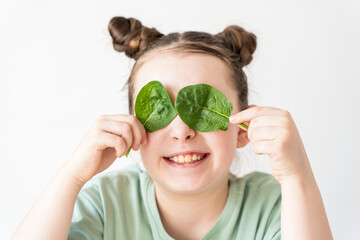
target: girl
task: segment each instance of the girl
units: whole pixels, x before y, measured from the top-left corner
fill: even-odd
[[[256,37],[239,26],[229,26],[221,33],[214,35],[202,32],[171,33],[165,36],[153,28],[145,28],[137,19],[116,17],[109,22],[109,29],[115,49],[136,60],[128,81],[130,115],[105,115],[98,118],[91,127],[77,148],[52,179],[13,235],[14,239],[252,239],[332,239],[331,233],[322,200],[303,145],[295,124],[289,112],[271,107],[248,106],[248,89],[243,67],[250,63],[256,47]],[[222,92],[234,105],[227,131],[198,132],[189,127],[177,116],[165,127],[149,134],[134,115],[134,102],[140,89],[152,80],[158,80],[163,84],[173,103],[180,89],[186,86],[202,83],[209,84]],[[247,145],[251,141],[254,153],[269,155],[273,175],[255,172],[239,178],[228,172],[236,150]],[[101,176],[93,177],[109,167],[117,157],[123,156],[130,146],[135,152],[139,150],[146,172],[135,166]],[[238,127],[241,122],[249,126],[248,131]]]

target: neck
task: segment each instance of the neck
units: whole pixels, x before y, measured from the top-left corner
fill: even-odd
[[[200,239],[211,229],[220,215],[224,208],[228,197],[228,177],[215,186],[204,191],[193,194],[187,194],[172,192],[155,185],[155,192],[157,204],[162,222],[165,229],[169,235],[176,239]]]

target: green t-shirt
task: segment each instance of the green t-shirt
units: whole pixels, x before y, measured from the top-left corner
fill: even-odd
[[[121,170],[107,173],[104,175],[96,176],[84,185],[77,198],[68,239],[106,239],[110,240],[119,239],[139,239],[143,240],[152,239],[174,239],[164,230],[156,203],[154,187],[154,183],[147,173],[141,170],[135,165]],[[281,193],[280,184],[269,174],[257,172],[253,172],[240,179],[229,173],[229,192],[226,204],[221,214],[212,228],[202,239],[281,239],[280,231],[281,227],[280,217],[281,211]]]

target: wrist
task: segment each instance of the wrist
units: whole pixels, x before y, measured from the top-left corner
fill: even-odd
[[[292,188],[294,187],[302,189],[306,188],[308,186],[312,186],[317,185],[316,182],[315,178],[311,169],[308,169],[308,170],[297,173],[292,174],[288,176],[283,177],[279,180],[278,180],[280,184],[282,189],[288,188],[288,187]]]
[[[78,175],[71,170],[73,169],[67,162],[59,169],[57,174],[66,182],[78,189],[80,190],[86,182],[87,181],[84,181],[78,177],[76,176]]]
[[[302,184],[306,182],[313,181],[315,180],[309,161],[304,161],[301,163],[303,163],[301,167],[297,170],[290,173],[290,174],[278,176],[275,175],[275,177],[279,182],[281,185],[288,184],[292,184],[296,183],[298,184],[302,183]]]

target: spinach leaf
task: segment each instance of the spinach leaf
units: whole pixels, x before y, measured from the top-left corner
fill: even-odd
[[[151,81],[141,89],[136,99],[135,106],[135,110],[136,116],[148,132],[153,132],[166,126],[179,114],[180,118],[192,129],[202,132],[206,132],[218,130],[226,131],[228,128],[228,123],[233,107],[232,103],[217,89],[207,84],[199,84],[187,86],[181,89],[178,94],[175,101],[175,107],[172,105],[171,100],[164,87],[159,81]],[[239,125],[247,130],[249,127],[241,123]],[[130,147],[125,157],[127,157],[131,149]]]
[[[179,92],[175,102],[175,106],[181,119],[190,127],[195,130],[202,132],[205,132],[217,130],[221,130],[226,131],[228,128],[228,123],[233,107],[232,103],[218,90],[211,86],[206,84],[195,84],[197,85],[192,85],[182,88]]]
[[[151,81],[142,88],[139,93],[136,99],[135,106],[135,112],[136,116],[143,125],[148,132],[152,132],[162,128],[168,125],[176,116],[177,112],[173,105],[172,106],[171,100],[163,85],[158,81]]]
[[[139,92],[136,99],[135,106],[135,112],[136,116],[143,125],[148,132],[152,132],[165,127],[176,117],[177,113],[166,90],[162,84],[158,81],[153,80],[146,84]],[[131,149],[130,147],[126,155],[127,157]]]

